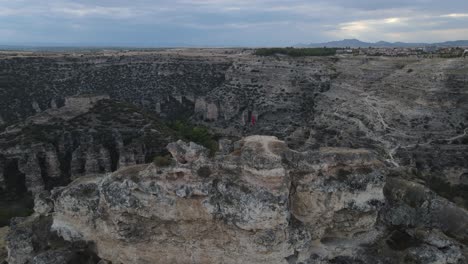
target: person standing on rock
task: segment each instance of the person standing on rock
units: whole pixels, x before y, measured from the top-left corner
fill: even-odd
[[[256,118],[253,114],[251,117],[251,125],[254,126],[256,125]]]

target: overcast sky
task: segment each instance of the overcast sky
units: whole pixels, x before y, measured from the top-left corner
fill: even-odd
[[[468,39],[468,0],[261,0],[57,0],[0,0],[0,44],[50,44],[73,45],[129,45],[148,46],[165,45],[274,46],[291,45],[299,43],[322,42],[347,38],[357,38],[364,41],[377,41],[434,42],[450,40]]]

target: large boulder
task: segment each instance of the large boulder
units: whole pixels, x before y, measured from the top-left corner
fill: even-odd
[[[60,238],[50,229],[52,222],[52,217],[45,215],[36,214],[29,217],[13,219],[6,240],[6,246],[8,253],[7,259],[8,264],[72,264],[76,263],[85,264],[95,264],[100,260],[90,249],[92,245],[84,241],[80,241],[76,243],[71,243]]]
[[[383,203],[384,171],[381,164],[370,151],[345,149],[325,149],[308,153],[301,153],[290,150],[285,143],[274,137],[260,136],[251,136],[236,142],[231,153],[210,158],[206,149],[193,143],[178,142],[169,144],[168,148],[176,161],[172,166],[160,167],[154,164],[127,167],[105,177],[82,177],[67,187],[55,190],[53,194],[55,209],[52,229],[69,242],[92,241],[99,257],[117,263],[293,263],[309,259],[326,260],[342,255],[354,256],[358,247],[373,240],[378,232],[375,227],[378,212]],[[349,241],[352,236],[358,236],[362,243]]]
[[[197,144],[180,141],[167,145],[174,161],[164,163],[144,164],[126,167],[106,176],[92,175],[79,178],[66,187],[55,188],[51,193],[43,192],[36,195],[35,214],[28,218],[18,218],[13,221],[7,241],[10,263],[70,263],[78,260],[84,263],[110,262],[115,263],[374,263],[463,263],[466,259],[466,211],[422,185],[397,174],[399,170],[392,170],[371,150],[344,148],[322,148],[312,151],[300,152],[289,149],[284,142],[270,136],[250,136],[236,142],[212,158],[208,150]]]

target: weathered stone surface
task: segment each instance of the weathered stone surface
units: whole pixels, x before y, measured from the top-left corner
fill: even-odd
[[[67,99],[66,105],[57,109],[50,109],[45,113],[31,117],[26,122],[18,124],[11,129],[0,134],[0,160],[1,174],[0,186],[12,190],[15,184],[22,184],[24,189],[29,192],[36,193],[69,183],[73,179],[86,175],[108,173],[122,167],[150,162],[153,157],[163,152],[167,152],[163,147],[170,142],[172,132],[156,117],[148,115],[130,105],[108,100],[101,96],[87,96],[82,100],[78,98]],[[46,113],[48,120],[42,120]],[[20,176],[24,176],[24,182],[21,182]],[[13,178],[6,182],[6,178]]]
[[[163,168],[153,165],[142,165],[125,168],[103,178],[95,177],[84,177],[54,193],[55,209],[53,228],[67,241],[94,241],[98,256],[116,263],[285,263],[294,255],[302,261],[316,255],[321,259],[330,259],[339,255],[354,255],[355,249],[361,247],[359,242],[349,243],[349,237],[359,234],[363,239],[361,243],[372,241],[378,232],[375,228],[377,213],[383,201],[382,191],[384,176],[381,163],[369,152],[362,150],[339,149],[317,151],[314,158],[306,159],[309,155],[293,151],[275,137],[251,136],[240,141],[232,154],[208,158],[206,149],[193,143],[178,142],[169,144],[168,148],[179,164]],[[337,168],[349,169],[349,184],[330,181],[330,189],[324,189],[322,183],[338,176]],[[292,152],[303,164],[299,167],[286,160],[287,152]],[[307,207],[311,199],[328,196],[337,198],[315,200],[316,209]],[[331,240],[335,240],[317,247],[315,240]],[[349,162],[347,166],[337,164],[345,160]],[[328,165],[324,160],[332,160],[336,163]],[[202,168],[210,173],[199,173]],[[304,173],[304,168],[309,169],[308,174]]]
[[[54,207],[53,202],[50,198],[50,193],[47,191],[43,191],[41,192],[36,194],[34,200],[34,210],[36,214],[43,215],[47,216],[48,215],[52,212]]]
[[[194,163],[201,159],[206,159],[208,156],[208,150],[205,148],[192,142],[186,143],[181,140],[177,141],[179,142],[174,143],[170,143],[167,148],[179,165],[190,164]]]
[[[385,186],[385,191],[388,203],[388,208],[383,211],[383,218],[394,226],[415,227],[436,229],[440,230],[450,237],[454,238],[463,243],[468,242],[468,211],[459,207],[447,200],[437,195],[429,189],[418,183],[411,182],[400,179],[389,178]]]
[[[6,241],[6,237],[9,230],[9,228],[7,227],[4,227],[0,228],[0,263],[2,263],[5,259],[6,261],[7,256],[7,252],[5,243]]]
[[[7,243],[8,255],[7,262],[13,264],[27,264],[34,256],[36,246],[43,248],[48,247],[45,243],[51,221],[51,219],[39,219],[36,217],[31,217],[27,218],[16,218],[12,219],[9,232],[7,238]]]
[[[383,58],[362,56],[309,58],[271,57],[254,56],[249,49],[188,49],[122,53],[117,56],[105,54],[90,54],[82,56],[32,55],[0,60],[0,81],[5,94],[0,100],[0,124],[8,126],[0,136],[0,188],[36,192],[66,184],[76,178],[105,173],[129,166],[146,163],[168,143],[168,133],[144,112],[124,107],[110,115],[115,107],[92,107],[109,105],[107,98],[125,101],[156,112],[168,120],[186,119],[209,126],[230,139],[251,134],[275,135],[284,140],[293,152],[273,138],[265,139],[276,143],[267,147],[255,137],[221,145],[221,154],[211,159],[190,144],[176,143],[172,149],[178,164],[168,168],[131,167],[104,179],[89,177],[55,193],[60,199],[54,198],[60,215],[76,214],[76,218],[62,220],[63,236],[70,240],[80,240],[98,230],[110,230],[100,243],[104,249],[115,248],[109,255],[138,256],[142,259],[151,258],[152,251],[139,253],[138,246],[163,245],[172,250],[157,253],[166,256],[178,256],[197,248],[194,258],[178,259],[183,263],[197,259],[211,261],[224,252],[222,262],[246,261],[241,254],[256,256],[259,262],[270,260],[292,263],[466,263],[466,210],[468,206],[468,138],[466,125],[468,64],[462,59]],[[39,198],[37,212],[45,214],[50,210]],[[388,170],[393,175],[387,183],[384,198],[381,189]],[[94,96],[69,97],[79,94],[109,94],[94,101]],[[216,249],[213,254],[202,255],[214,245]],[[18,121],[25,121],[26,125],[10,125]],[[256,116],[257,124],[252,126],[252,116]],[[76,202],[74,197],[82,197],[84,201]],[[135,179],[145,174],[142,182]],[[222,248],[232,250],[226,255]]]
[[[75,263],[86,264],[94,264],[98,263],[100,259],[96,255],[90,251],[90,245],[85,242],[81,243],[70,243],[58,237],[55,233],[50,230],[52,220],[51,216],[36,214],[26,218],[13,218],[11,226],[6,239],[6,246],[8,251],[7,264],[71,264]]]
[[[170,120],[187,119],[210,126],[225,135],[265,134],[274,135],[286,140],[290,146],[304,150],[316,147],[345,147],[378,149],[380,153],[391,165],[415,168],[423,174],[425,182],[440,195],[468,209],[466,194],[468,184],[463,183],[468,171],[467,150],[466,118],[468,97],[465,92],[468,69],[466,60],[456,58],[452,59],[407,57],[397,58],[363,57],[324,57],[312,58],[262,57],[252,55],[253,50],[235,49],[187,49],[121,53],[117,56],[103,53],[83,55],[31,55],[0,59],[0,73],[5,89],[5,94],[0,100],[0,114],[8,125],[36,116],[28,121],[47,124],[57,117],[67,120],[79,113],[88,111],[97,100],[109,98],[129,102],[150,110],[157,110],[161,116]],[[102,166],[107,170],[106,147],[97,146],[74,154],[89,162],[87,167],[94,170]],[[141,145],[117,150],[120,154],[117,167],[141,163],[147,155]],[[21,158],[31,188],[42,189],[35,162],[23,154]],[[250,126],[251,115],[257,117],[257,126]],[[10,126],[5,130],[12,132],[19,128]],[[103,164],[92,164],[93,157]],[[54,160],[54,155],[46,155],[47,160]],[[55,154],[59,158],[65,155],[61,152]],[[32,152],[29,146],[22,152]],[[44,111],[36,115],[37,108]],[[56,175],[54,168],[49,174]],[[18,158],[7,155],[9,159]],[[77,172],[75,176],[84,174]]]
[[[34,257],[31,262],[33,264],[59,264],[70,263],[70,262],[73,258],[75,254],[74,252],[68,249],[60,249],[58,250],[52,250],[41,253]]]
[[[219,152],[222,154],[226,155],[230,153],[234,150],[234,146],[232,140],[226,139],[220,139],[219,142]]]

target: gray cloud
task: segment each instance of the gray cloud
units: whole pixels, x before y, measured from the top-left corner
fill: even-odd
[[[0,34],[6,37],[0,42],[9,43],[48,43],[131,44],[151,45],[165,43],[204,45],[289,45],[301,42],[315,42],[346,38],[358,38],[368,41],[386,40],[393,41],[441,41],[451,39],[468,39],[468,1],[464,0],[443,1],[425,0],[386,0],[327,0],[190,0],[135,0],[131,1],[117,0],[51,0],[47,1],[27,0],[0,0]]]

